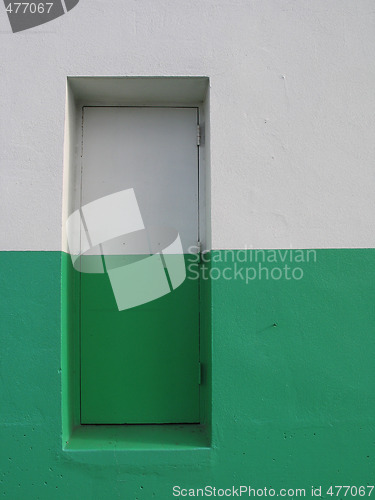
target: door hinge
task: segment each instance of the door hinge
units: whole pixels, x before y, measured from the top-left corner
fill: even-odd
[[[201,144],[201,129],[200,125],[197,125],[197,146],[200,146]]]
[[[198,261],[200,264],[202,260],[201,257],[201,251],[202,245],[201,247],[201,243],[198,239],[197,244],[197,249]]]

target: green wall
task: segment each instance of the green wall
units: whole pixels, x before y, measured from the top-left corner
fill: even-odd
[[[211,301],[212,339],[212,428],[211,447],[200,446],[193,441],[183,449],[171,444],[150,449],[117,449],[113,440],[113,449],[92,451],[62,450],[61,363],[61,252],[1,252],[1,361],[0,368],[1,400],[0,495],[12,499],[118,498],[133,499],[172,498],[172,485],[195,488],[212,485],[218,488],[244,484],[259,488],[306,488],[308,497],[312,485],[374,485],[375,401],[375,249],[316,250],[316,261],[293,264],[303,269],[303,278],[299,280],[275,279],[255,279],[246,283],[242,278],[227,280],[217,276],[227,267],[233,268],[232,256],[238,266],[253,267],[254,263],[244,262],[244,252],[212,251],[211,266],[217,268],[208,285],[207,302]],[[261,263],[270,270],[280,263]],[[142,439],[142,432],[135,439]]]

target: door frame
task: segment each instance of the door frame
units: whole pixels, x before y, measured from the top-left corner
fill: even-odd
[[[200,282],[200,304],[200,359],[203,364],[202,381],[200,388],[200,424],[172,425],[144,424],[136,437],[130,427],[139,429],[139,425],[80,425],[80,347],[79,342],[80,320],[79,300],[80,292],[78,274],[72,268],[67,242],[65,225],[67,218],[79,204],[79,186],[82,140],[82,107],[87,106],[98,106],[197,107],[199,111],[199,122],[203,127],[201,144],[198,149],[199,215],[199,237],[202,251],[209,252],[211,247],[210,205],[210,114],[209,81],[208,77],[67,77],[65,118],[62,242],[63,246],[62,259],[61,346],[62,448],[67,451],[96,449],[97,446],[120,450],[139,449],[145,446],[168,447],[180,449],[191,448],[192,444],[199,449],[210,447],[212,432],[212,361],[211,282]],[[160,445],[149,441],[150,434],[160,433]],[[113,441],[113,431],[118,437]],[[176,445],[176,432],[179,437]]]

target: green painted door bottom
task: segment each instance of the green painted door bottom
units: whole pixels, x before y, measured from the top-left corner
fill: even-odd
[[[156,300],[122,311],[118,310],[112,288],[107,274],[97,274],[81,273],[81,326],[80,330],[81,346],[81,424],[122,424],[199,423],[199,280],[190,277],[188,269],[189,259],[197,257],[187,255],[185,259],[188,275],[182,285]]]

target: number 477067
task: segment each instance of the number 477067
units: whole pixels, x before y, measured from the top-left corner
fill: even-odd
[[[361,497],[366,496],[370,496],[374,488],[373,484],[372,486],[367,485],[368,486],[332,486],[327,490],[327,495],[339,497],[340,493],[344,497],[348,495],[353,497],[354,496],[359,496]]]
[[[13,13],[18,14],[16,13],[24,14],[29,12],[33,14],[36,13],[42,14],[45,13],[49,14],[54,3],[46,3],[42,2],[38,3],[24,3],[12,2],[7,5],[6,10],[9,13]]]

